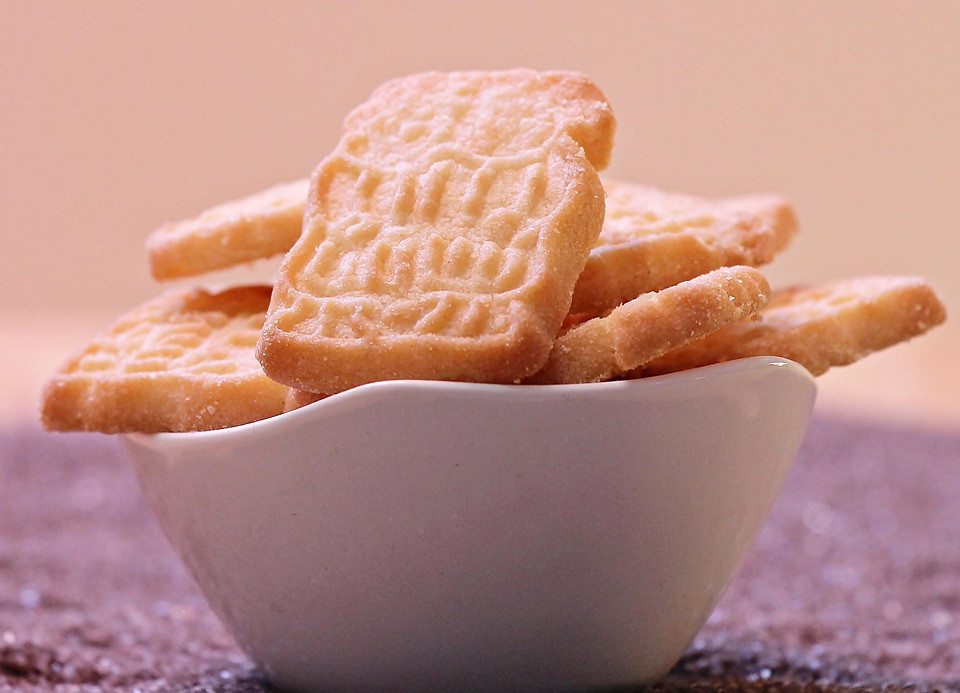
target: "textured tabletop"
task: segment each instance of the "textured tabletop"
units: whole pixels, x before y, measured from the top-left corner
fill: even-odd
[[[813,422],[794,468],[761,537],[716,610],[668,678],[650,689],[657,691],[889,691],[960,690],[960,435],[820,417]],[[97,435],[45,434],[33,428],[0,430],[0,691],[258,691],[269,690],[213,616],[171,552],[142,501],[130,470],[119,456],[115,439]]]

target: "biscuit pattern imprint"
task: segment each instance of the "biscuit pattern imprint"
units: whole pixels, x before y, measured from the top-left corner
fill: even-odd
[[[83,430],[113,433],[131,431],[147,432],[201,430],[235,425],[281,413],[288,388],[267,379],[254,356],[254,349],[269,301],[270,286],[237,287],[214,293],[199,289],[170,291],[125,315],[68,362],[49,381],[43,394],[42,413],[44,425],[53,430]]]
[[[754,195],[713,199],[666,191],[653,187],[607,178],[603,182],[607,195],[605,221],[596,245],[592,250],[575,290],[570,312],[601,314],[646,292],[660,290],[722,266],[743,265],[756,267],[768,263],[786,246],[797,231],[797,220],[791,206],[783,197],[775,195]]]
[[[791,287],[776,290],[761,315],[761,320],[747,320],[728,326],[705,338],[648,363],[630,375],[637,377],[665,373],[745,357],[765,355],[777,356],[797,361],[817,377],[835,366],[848,365],[875,352],[924,333],[946,320],[946,310],[929,285],[920,278],[905,276],[870,276],[848,279],[811,287]]]
[[[370,380],[399,377],[499,381],[513,381],[537,369],[542,363],[570,302],[573,286],[603,221],[603,191],[594,167],[606,165],[612,143],[613,117],[599,90],[581,75],[519,71],[500,73],[429,73],[387,83],[346,119],[339,147],[313,173],[302,236],[284,259],[258,355],[270,376],[298,388],[327,394]]]

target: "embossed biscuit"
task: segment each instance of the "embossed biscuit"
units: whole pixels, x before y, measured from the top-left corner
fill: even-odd
[[[820,375],[832,367],[850,364],[872,353],[924,333],[946,319],[945,308],[928,284],[920,278],[896,276],[870,276],[848,279],[812,287],[794,287],[776,290],[761,314],[762,320],[747,320],[737,323],[646,364],[631,375],[637,377],[675,371],[743,357],[765,355],[787,358],[798,362],[815,375]]]
[[[769,298],[769,284],[757,269],[741,266],[720,268],[668,288],[645,294],[616,308],[606,316],[593,318],[574,326],[557,338],[546,366],[527,382],[533,384],[553,384],[597,382],[617,377],[670,351],[756,312]]]
[[[646,292],[660,290],[722,266],[740,265],[759,266],[770,262],[788,243],[797,230],[796,216],[788,202],[779,195],[752,195],[714,199],[708,199],[618,180],[603,179],[607,196],[604,226],[575,288],[571,312],[599,315]]]
[[[604,194],[595,169],[607,165],[615,120],[599,89],[583,75],[516,70],[503,72],[426,73],[388,82],[346,118],[341,142],[312,175],[303,233],[283,261],[257,353],[268,375],[297,389],[330,394],[375,379],[420,378],[513,383],[541,368],[570,303],[573,287],[603,222]]]
[[[43,426],[56,431],[139,432],[185,431],[215,429],[249,422],[282,413],[288,388],[267,378],[254,356],[254,348],[265,314],[271,290],[268,286],[248,286],[213,292],[198,289],[170,291],[126,314],[61,367],[45,384],[41,410]]]
[[[151,274],[155,279],[164,280],[196,275],[284,253],[293,245],[301,231],[305,203],[309,181],[305,179],[274,186],[243,198],[218,205],[193,218],[165,225],[152,233],[146,243]]]

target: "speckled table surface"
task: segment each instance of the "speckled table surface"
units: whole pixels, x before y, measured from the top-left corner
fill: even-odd
[[[822,417],[814,420],[786,485],[761,536],[718,607],[669,676],[646,691],[960,691],[960,435]],[[220,693],[269,689],[216,620],[164,541],[112,439],[94,435],[54,435],[27,428],[0,430],[0,691],[203,691]]]

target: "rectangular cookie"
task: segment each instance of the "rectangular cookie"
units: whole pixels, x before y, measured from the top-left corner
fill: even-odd
[[[592,81],[576,73],[513,70],[501,72],[424,73],[386,83],[346,118],[341,142],[313,173],[302,235],[283,260],[257,354],[268,375],[299,390],[329,394],[375,380],[412,378],[513,383],[541,368],[570,305],[573,288],[603,222],[604,194],[596,169],[607,165],[615,122],[609,105]]]
[[[113,433],[134,432],[180,432],[215,429],[246,423],[282,413],[288,388],[267,378],[254,356],[254,347],[262,325],[271,292],[270,286],[246,286],[217,291],[199,289],[171,290],[124,315],[67,362],[48,380],[42,394],[41,419],[47,430]]]
[[[723,266],[745,265],[755,267],[769,263],[790,241],[799,227],[793,209],[784,197],[772,194],[747,195],[727,198],[709,199],[605,177],[603,181],[607,196],[604,226],[576,285],[571,307],[571,313],[602,314],[647,292],[661,290]]]

